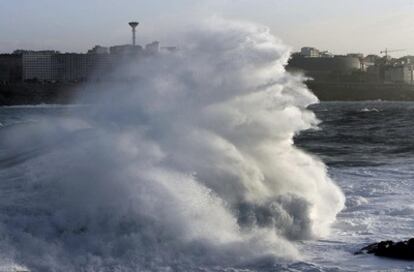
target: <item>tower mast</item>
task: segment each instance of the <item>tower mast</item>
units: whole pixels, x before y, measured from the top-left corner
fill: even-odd
[[[135,48],[136,44],[136,28],[139,24],[138,22],[132,21],[134,22],[129,22],[130,27],[131,25],[132,31],[132,44]]]

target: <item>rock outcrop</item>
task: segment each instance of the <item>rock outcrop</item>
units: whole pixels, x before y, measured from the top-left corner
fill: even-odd
[[[405,241],[395,242],[389,240],[387,241],[382,241],[378,243],[371,244],[363,248],[354,254],[373,254],[377,256],[385,257],[404,260],[414,260],[414,238]]]

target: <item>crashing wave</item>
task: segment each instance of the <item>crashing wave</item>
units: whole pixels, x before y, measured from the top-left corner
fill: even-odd
[[[303,130],[315,127],[318,122],[314,114],[305,108],[318,101],[297,76],[290,75],[283,68],[289,57],[289,49],[270,34],[267,28],[253,24],[232,22],[215,19],[192,29],[182,37],[183,44],[176,53],[162,53],[136,61],[126,61],[109,76],[123,79],[90,86],[90,94],[78,99],[78,104],[93,97],[94,103],[72,118],[43,118],[33,125],[19,127],[0,132],[1,148],[5,150],[0,172],[1,183],[0,188],[0,256],[36,271],[122,271],[173,269],[211,265],[243,265],[262,258],[298,258],[298,253],[292,241],[312,238],[326,234],[344,203],[343,195],[327,174],[326,166],[318,159],[296,148],[293,143],[293,136]]]

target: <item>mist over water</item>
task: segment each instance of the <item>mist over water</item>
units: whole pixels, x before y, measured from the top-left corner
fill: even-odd
[[[344,202],[343,194],[327,175],[326,167],[319,159],[302,151],[293,145],[293,136],[303,130],[316,126],[318,122],[314,114],[305,108],[318,101],[298,78],[286,73],[283,66],[289,57],[289,50],[263,26],[214,19],[194,27],[181,37],[182,44],[177,52],[148,56],[140,61],[127,60],[107,77],[117,79],[110,83],[90,86],[91,91],[78,98],[77,103],[94,98],[95,104],[83,109],[71,117],[42,117],[31,123],[1,128],[0,133],[2,154],[0,160],[0,255],[4,264],[20,264],[34,271],[82,271],[191,270],[202,267],[241,267],[270,258],[276,262],[281,258],[296,259],[301,258],[292,241],[325,236]]]

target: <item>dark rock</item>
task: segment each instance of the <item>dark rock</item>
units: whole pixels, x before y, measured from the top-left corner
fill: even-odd
[[[382,241],[378,243],[371,244],[363,248],[354,254],[373,254],[377,256],[406,260],[414,260],[414,238],[405,241],[395,242],[389,240],[387,241]]]

